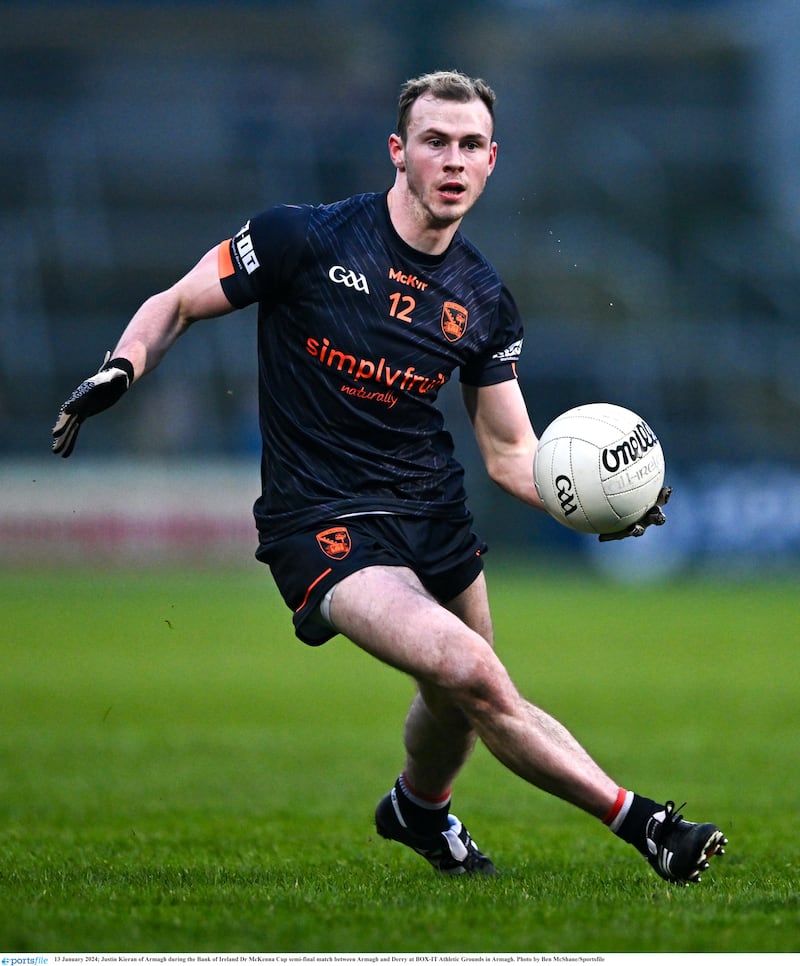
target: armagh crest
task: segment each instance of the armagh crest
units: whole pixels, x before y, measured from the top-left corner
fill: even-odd
[[[316,539],[320,548],[325,555],[332,559],[337,560],[345,558],[349,553],[351,549],[351,540],[349,532],[346,527],[333,527],[320,532],[316,534]]]
[[[456,342],[463,336],[467,326],[468,318],[468,313],[467,309],[457,303],[447,300],[444,304],[441,317],[441,329],[446,339],[451,342]]]

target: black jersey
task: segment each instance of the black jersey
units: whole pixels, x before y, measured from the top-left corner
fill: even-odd
[[[457,367],[463,382],[480,387],[515,378],[515,363],[521,349],[522,326],[515,304],[494,269],[459,232],[443,255],[430,257],[405,244],[391,225],[385,193],[362,195],[323,206],[277,206],[253,218],[229,241],[220,246],[220,278],[226,296],[236,308],[258,302],[259,403],[262,440],[262,494],[253,508],[262,540],[269,541],[334,518],[363,513],[400,513],[415,516],[467,517],[462,469],[453,456],[453,443],[434,401]]]

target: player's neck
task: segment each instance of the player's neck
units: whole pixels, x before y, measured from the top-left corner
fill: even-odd
[[[446,223],[435,221],[419,202],[415,196],[401,185],[396,183],[388,192],[387,201],[391,222],[396,232],[405,243],[416,250],[431,255],[441,255],[448,247],[460,224],[461,220]]]

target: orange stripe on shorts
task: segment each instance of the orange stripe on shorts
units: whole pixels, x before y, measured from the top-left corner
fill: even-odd
[[[298,608],[296,608],[295,613],[297,613],[305,607],[312,592],[315,586],[322,580],[332,572],[332,568],[327,568],[309,585],[306,591],[304,599]]]

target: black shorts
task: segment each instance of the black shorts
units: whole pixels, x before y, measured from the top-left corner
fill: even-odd
[[[471,530],[471,518],[454,523],[446,519],[371,514],[342,519],[268,543],[261,543],[255,555],[258,560],[268,565],[284,601],[292,611],[296,636],[305,643],[314,646],[321,645],[338,633],[319,616],[319,605],[328,590],[348,575],[373,565],[408,567],[417,575],[425,588],[440,602],[446,603],[468,588],[483,569],[482,556],[488,548]]]

